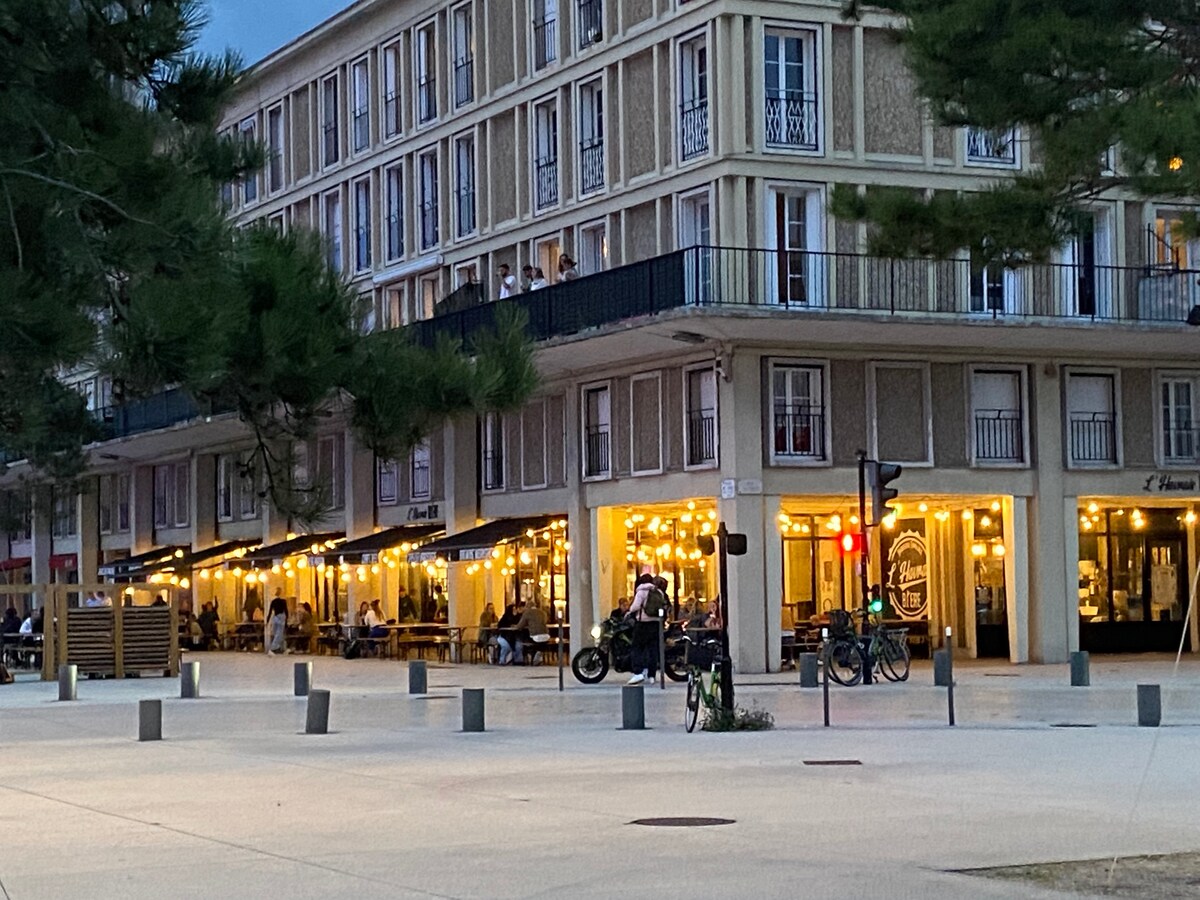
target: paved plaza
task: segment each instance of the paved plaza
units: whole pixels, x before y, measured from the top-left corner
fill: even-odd
[[[330,735],[303,735],[305,700],[292,697],[292,658],[200,653],[202,700],[182,701],[174,679],[80,680],[76,703],[58,703],[56,685],[24,680],[0,689],[0,883],[7,898],[312,897],[1018,897],[1065,896],[1016,883],[961,874],[960,869],[1200,849],[1197,746],[1200,735],[1200,664],[1186,659],[1176,676],[1167,658],[1093,659],[1091,688],[1070,688],[1066,666],[959,665],[956,728],[946,727],[946,690],[933,687],[929,665],[916,664],[911,682],[831,691],[833,728],[821,727],[821,691],[799,689],[795,673],[740,677],[738,703],[770,710],[778,727],[764,733],[684,733],[682,685],[646,689],[647,731],[620,731],[620,678],[589,688],[568,680],[560,695],[553,667],[507,669],[430,664],[427,696],[409,696],[404,662],[315,658],[314,684],[332,691]],[[1164,728],[1135,728],[1135,683],[1164,684]],[[460,733],[462,687],[487,687],[487,733]],[[141,698],[164,698],[162,743],[137,743],[137,706]],[[730,818],[733,824],[686,828],[645,827],[633,819],[679,816]],[[805,765],[849,759],[862,765]]]

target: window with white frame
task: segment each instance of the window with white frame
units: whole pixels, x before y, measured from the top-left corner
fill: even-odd
[[[250,204],[258,200],[258,178],[257,173],[251,172],[243,175],[242,186],[242,200],[244,204]],[[252,116],[242,121],[239,127],[240,137],[245,144],[252,145],[257,141],[257,122]]]
[[[100,534],[105,535],[128,533],[130,529],[130,479],[128,473],[116,473],[100,476],[98,486],[98,513]]]
[[[964,132],[965,150],[965,161],[971,165],[983,165],[1016,168],[1019,164],[1019,136],[1016,127],[1005,130],[991,130],[973,127],[967,127]]]
[[[227,453],[217,456],[217,521],[222,522],[231,522],[237,520],[250,520],[258,517],[258,489],[254,470],[245,454]]]
[[[481,446],[482,480],[483,489],[487,491],[503,490],[505,484],[503,415],[497,412],[488,412],[481,419]]]
[[[267,172],[268,189],[272,194],[284,188],[285,178],[285,139],[283,107],[279,105],[269,110],[267,116],[268,149]]]
[[[190,464],[185,462],[156,465],[153,470],[154,488],[153,496],[154,508],[154,528],[166,528],[185,527],[189,524],[190,510],[189,494],[190,478]]]
[[[57,539],[75,537],[78,533],[78,495],[71,487],[55,487],[52,492],[52,506],[51,529],[52,537]]]
[[[434,22],[430,23],[416,30],[416,45],[415,58],[417,73],[417,120],[419,124],[429,123],[436,119],[438,114],[436,87],[437,53]]]
[[[975,368],[971,374],[972,456],[977,465],[1011,465],[1024,463],[1026,455],[1022,372],[1015,369]]]
[[[467,3],[454,8],[451,16],[453,33],[454,101],[456,108],[466,105],[474,100],[474,35],[471,4]]]
[[[969,308],[972,313],[1001,313],[1009,311],[1011,299],[1009,295],[1013,284],[1013,275],[999,261],[993,261],[981,266],[972,260],[970,270],[969,295]]]
[[[714,466],[717,460],[717,396],[716,373],[713,366],[708,365],[701,367],[684,370],[685,414],[685,461],[687,467]]]
[[[457,137],[454,142],[455,170],[456,226],[456,236],[460,238],[472,234],[476,229],[475,151],[475,140],[472,134]]]
[[[578,47],[582,50],[603,40],[603,0],[577,0]]]
[[[1200,445],[1197,440],[1197,430],[1196,401],[1200,384],[1200,374],[1171,373],[1159,377],[1159,411],[1162,457],[1163,463],[1195,463],[1200,457]]]
[[[399,468],[395,460],[388,460],[378,459],[377,464],[377,502],[381,505],[395,505],[399,499]]]
[[[534,108],[534,207],[537,212],[557,205],[559,198],[559,182],[558,117],[557,102],[552,99],[537,104]]]
[[[818,152],[820,145],[815,31],[803,29],[790,30],[771,27],[766,30],[764,38],[765,136],[767,147]]]
[[[394,137],[401,133],[402,125],[400,113],[401,83],[401,58],[399,41],[384,47],[382,54],[383,128],[385,138]]]
[[[532,21],[533,37],[532,41],[534,70],[540,70],[557,59],[558,41],[557,16],[558,0],[533,0],[533,16]]]
[[[354,183],[355,247],[355,272],[361,272],[371,268],[371,192],[369,179],[362,179]]]
[[[334,271],[341,272],[343,267],[343,226],[341,196],[340,191],[336,190],[323,195],[323,231],[327,243],[328,263]]]
[[[709,150],[708,73],[706,36],[700,35],[679,43],[679,129],[678,133],[680,160],[685,162],[706,155]]]
[[[436,149],[432,149],[420,154],[418,158],[420,197],[420,244],[423,251],[435,247],[439,242],[438,175],[438,162]]]
[[[580,156],[579,161],[581,196],[603,190],[606,184],[604,141],[604,110],[602,81],[598,79],[580,86],[578,95]]]
[[[322,82],[321,101],[322,141],[321,145],[322,151],[321,161],[324,168],[337,163],[340,157],[339,136],[339,123],[338,80],[336,73],[327,77]]]
[[[418,289],[414,297],[412,311],[408,322],[425,320],[433,317],[433,313],[440,296],[440,278],[436,275],[422,276],[418,281]]]
[[[820,462],[827,459],[826,434],[827,428],[826,395],[825,391],[826,371],[824,364],[780,360],[770,364],[772,458],[777,461],[796,462]]]
[[[403,165],[396,165],[384,170],[386,255],[388,263],[398,260],[404,255],[403,217],[404,199]]]
[[[415,445],[410,453],[410,491],[411,499],[415,501],[429,499],[431,495],[431,449],[427,439]]]
[[[345,499],[344,442],[344,436],[340,434],[321,436],[316,441],[316,486],[322,498],[331,509],[343,509]]]
[[[1066,389],[1069,462],[1075,466],[1108,466],[1117,464],[1118,427],[1116,396],[1116,379],[1114,373],[1078,371],[1068,371]]]
[[[584,387],[582,396],[584,441],[583,466],[583,478],[606,478],[611,476],[611,400],[609,384]]]
[[[609,251],[607,237],[606,223],[601,221],[580,226],[579,233],[579,257],[578,264],[581,275],[592,275],[607,269],[609,260]]]
[[[369,68],[367,59],[362,59],[351,66],[352,98],[352,122],[353,149],[356,154],[367,149],[370,144],[370,81]]]
[[[776,185],[768,189],[769,242],[772,249],[778,251],[768,272],[768,293],[778,304],[808,307],[824,305],[826,301],[827,258],[822,254],[823,216],[821,193],[816,189],[790,185]]]

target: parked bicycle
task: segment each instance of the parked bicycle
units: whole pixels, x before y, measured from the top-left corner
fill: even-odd
[[[894,682],[904,682],[909,676],[911,659],[906,638],[908,628],[886,628],[881,621],[876,621],[868,634],[859,635],[854,626],[854,618],[866,619],[867,613],[858,609],[850,613],[843,610],[835,610],[830,613],[830,636],[824,648],[824,659],[829,675],[835,682],[847,686],[857,685],[862,679],[863,665],[869,662],[873,671]]]
[[[681,638],[686,647],[687,686],[684,724],[687,732],[694,731],[701,703],[710,713],[721,707],[722,687],[720,671],[722,658],[720,641],[711,638],[699,643],[688,636]]]

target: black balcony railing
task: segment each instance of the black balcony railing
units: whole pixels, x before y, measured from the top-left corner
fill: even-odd
[[[539,210],[545,209],[557,204],[559,197],[558,168],[558,160],[556,156],[537,159],[535,166],[535,208]]]
[[[588,426],[585,430],[585,442],[584,477],[603,477],[610,474],[610,434],[607,424],[598,426]]]
[[[1008,409],[977,409],[974,415],[975,437],[975,457],[977,461],[988,462],[1022,462],[1024,458],[1023,424],[1020,410]]]
[[[1088,413],[1072,412],[1069,416],[1070,448],[1071,460],[1076,463],[1116,463],[1115,436],[1115,420],[1112,413]]]
[[[535,69],[540,69],[557,59],[557,21],[553,18],[534,19],[533,28],[533,48]]]
[[[457,210],[457,236],[462,237],[472,234],[476,228],[476,211],[475,192],[473,186],[466,186],[459,189],[456,196]]]
[[[604,156],[604,143],[603,138],[591,138],[580,142],[580,168],[581,190],[584,195],[603,189],[606,182]]]
[[[504,486],[503,458],[499,451],[492,451],[483,453],[483,486],[485,490],[501,490]]]
[[[418,86],[418,122],[423,123],[431,121],[437,117],[436,79],[431,76],[421,77]]]
[[[707,98],[696,98],[682,104],[680,108],[680,149],[682,161],[687,161],[707,154],[709,149],[709,123]]]
[[[1017,161],[1015,134],[1012,130],[996,132],[971,127],[967,132],[966,155],[969,162],[1009,165],[1015,165]]]
[[[354,110],[353,119],[353,132],[354,148],[355,152],[362,151],[368,147],[370,142],[369,113],[366,107]]]
[[[431,490],[430,473],[430,463],[428,459],[413,459],[411,466],[411,499],[429,499]]]
[[[421,210],[421,249],[428,249],[437,245],[439,241],[438,207],[436,202],[430,201],[423,204]]]
[[[327,166],[337,162],[339,158],[338,136],[336,123],[326,123],[323,127],[323,155],[322,160],[323,164]]]
[[[398,210],[388,214],[386,224],[387,256],[389,261],[398,259],[403,256],[404,250],[403,227],[403,221]]]
[[[825,416],[823,407],[805,405],[800,405],[792,407],[777,408],[774,414],[774,456],[781,457],[821,460],[825,459]]]
[[[384,122],[385,136],[390,137],[399,134],[400,130],[399,103],[399,99],[395,91],[390,91],[385,95],[384,102]]]
[[[461,106],[474,101],[473,58],[468,56],[456,61],[454,65],[454,84],[455,106]]]
[[[579,0],[578,13],[579,35],[579,48],[583,49],[602,40],[603,36],[603,5],[602,0]]]
[[[1188,426],[1176,427],[1164,424],[1163,433],[1163,455],[1166,460],[1177,462],[1187,461],[1192,462],[1196,461],[1200,447],[1200,435],[1196,428]]]
[[[766,143],[771,146],[814,151],[819,149],[819,138],[816,94],[802,91],[778,89],[767,89],[765,104],[765,121]]]
[[[698,466],[716,461],[716,428],[715,409],[700,409],[688,411],[687,454],[688,466]]]

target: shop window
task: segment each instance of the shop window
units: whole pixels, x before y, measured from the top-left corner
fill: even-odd
[[[688,467],[699,467],[713,465],[717,462],[717,392],[715,371],[710,365],[703,368],[687,370],[684,375],[685,383],[686,424],[685,431],[685,459]]]
[[[189,501],[190,467],[188,461],[154,466],[154,524],[156,528],[186,527],[189,523],[190,505]]]
[[[1163,376],[1160,383],[1160,411],[1162,459],[1164,464],[1179,463],[1195,463],[1200,456],[1200,446],[1197,441],[1196,412],[1197,376]]]
[[[586,387],[583,392],[584,428],[583,478],[608,478],[611,474],[610,439],[611,433],[611,414],[610,391],[607,385]]]
[[[826,370],[824,364],[808,364],[784,362],[774,362],[770,367],[772,459],[777,462],[821,462],[826,460]]]
[[[626,599],[633,598],[635,577],[647,571],[661,576],[668,582],[667,595],[672,605],[671,618],[687,620],[698,626],[702,625],[710,603],[716,595],[715,570],[699,546],[699,538],[714,534],[717,526],[717,514],[710,501],[693,500],[676,506],[661,506],[628,509],[625,515],[627,576],[625,588]]]
[[[1005,564],[1006,550],[1003,533],[1003,508],[997,500],[990,507],[971,510],[971,534],[970,551],[973,576],[973,594],[977,656],[982,657],[1007,657],[1009,653]]]
[[[379,505],[393,505],[398,502],[399,492],[398,482],[399,478],[399,469],[397,463],[393,460],[377,460],[377,501]]]
[[[972,372],[972,417],[973,457],[977,465],[1018,464],[1025,462],[1025,432],[1022,375],[1019,370],[1001,370],[977,369]]]
[[[1067,417],[1069,461],[1073,466],[1104,466],[1117,464],[1117,428],[1115,375],[1106,373],[1069,372],[1067,379]]]

